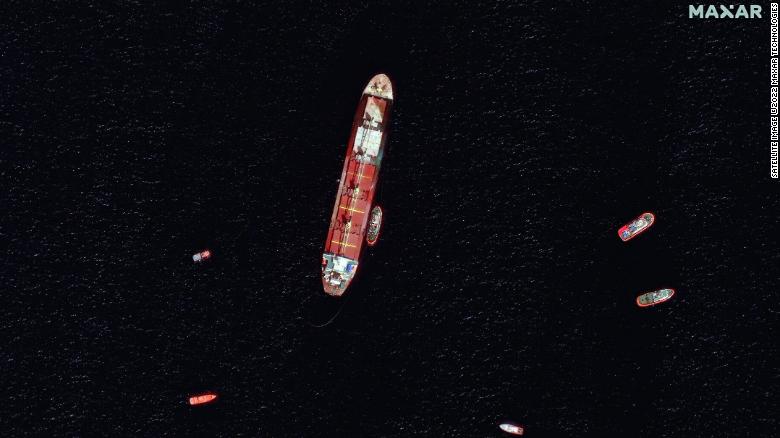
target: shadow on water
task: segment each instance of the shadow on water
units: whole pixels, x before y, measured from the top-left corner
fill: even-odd
[[[309,296],[302,304],[303,317],[307,325],[315,329],[331,328],[342,330],[350,323],[341,320],[350,319],[353,314],[360,313],[362,308],[367,304],[368,291],[364,276],[371,275],[371,251],[369,250],[361,259],[360,271],[342,297],[331,297],[324,292],[317,276],[317,283],[313,284]]]
[[[303,304],[306,312],[305,319],[309,326],[316,328],[324,328],[334,323],[346,305],[349,299],[349,295],[342,297],[331,297],[321,291],[316,292]]]

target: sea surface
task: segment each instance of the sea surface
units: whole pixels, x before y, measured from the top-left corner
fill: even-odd
[[[135,2],[7,2],[0,17],[0,379],[0,429],[8,437],[498,437],[500,420],[520,421],[529,437],[768,437],[777,434],[778,183],[769,178],[769,18],[742,20],[691,19],[683,2],[537,2],[221,2],[154,4]],[[381,175],[385,224],[379,245],[367,253],[358,279],[337,319],[328,328],[312,328],[308,318],[321,298],[320,261],[352,119],[363,86],[378,71],[391,75],[396,91],[389,149]],[[618,239],[616,229],[646,210],[656,213],[657,224],[627,245]],[[639,293],[664,287],[678,290],[671,302],[641,310],[633,302]],[[217,391],[218,403],[192,409],[185,398],[203,391]],[[212,260],[195,266],[190,255],[209,247]]]

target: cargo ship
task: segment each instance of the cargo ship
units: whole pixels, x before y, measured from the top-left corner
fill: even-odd
[[[339,297],[343,295],[355,277],[359,266],[367,232],[371,228],[371,245],[375,244],[378,237],[381,224],[381,216],[374,213],[373,224],[369,223],[375,200],[375,196],[382,160],[384,155],[390,111],[393,101],[393,89],[390,79],[384,74],[378,74],[373,77],[363,91],[355,116],[346,151],[346,155],[322,257],[322,282],[324,290],[329,295]]]

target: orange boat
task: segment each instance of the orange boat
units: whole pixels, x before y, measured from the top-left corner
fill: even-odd
[[[189,397],[189,404],[194,406],[209,403],[213,401],[217,398],[217,395],[213,393],[205,393],[205,394]]]
[[[393,102],[393,88],[389,78],[383,74],[378,74],[371,79],[363,91],[354,120],[348,143],[339,186],[322,257],[322,282],[324,290],[327,294],[338,297],[343,295],[354,278],[357,271],[365,241],[372,245],[378,237],[381,220],[381,210],[373,210],[375,194],[382,160],[384,153],[391,107]],[[372,211],[375,211],[373,221],[369,221]]]

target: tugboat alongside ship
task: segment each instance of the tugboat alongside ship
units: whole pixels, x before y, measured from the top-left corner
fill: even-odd
[[[374,246],[378,240],[381,228],[382,221],[383,217],[383,212],[382,208],[378,204],[372,208],[370,216],[368,228],[366,236],[366,243],[370,246]]]

